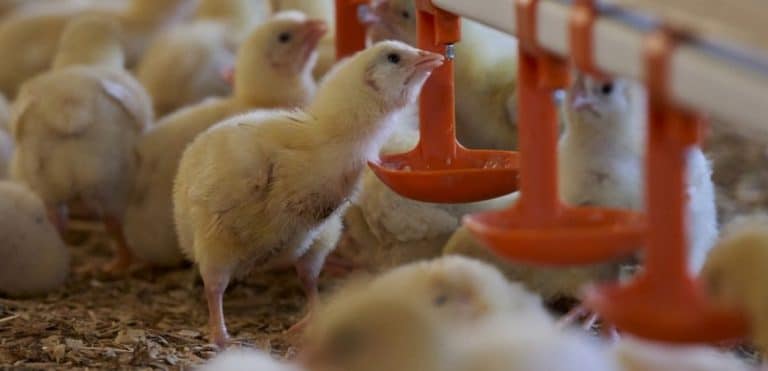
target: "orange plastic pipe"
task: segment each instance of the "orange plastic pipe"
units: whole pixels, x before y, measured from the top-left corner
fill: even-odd
[[[336,58],[338,60],[351,55],[365,48],[366,31],[365,26],[358,21],[357,10],[359,5],[368,3],[368,0],[335,0],[335,6],[336,28],[335,32],[336,36]]]
[[[454,60],[446,60],[444,64],[435,70],[425,84],[420,95],[419,107],[420,127],[420,149],[422,157],[426,163],[439,168],[444,168],[450,165],[449,161],[456,157],[455,122],[455,99],[453,75],[454,71]],[[437,34],[436,19],[439,15],[430,13],[426,10],[418,9],[418,38],[420,48],[442,54],[445,52],[445,45],[438,42],[442,35]],[[443,20],[443,25],[449,28],[458,29],[459,25],[458,17],[453,16],[451,21]],[[443,38],[445,43],[452,43],[459,40],[447,40]]]

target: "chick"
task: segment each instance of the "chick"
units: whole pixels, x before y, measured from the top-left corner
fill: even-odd
[[[256,108],[297,108],[307,103],[317,88],[311,74],[312,66],[316,59],[315,46],[325,31],[325,22],[307,19],[302,13],[290,11],[278,13],[266,23],[256,28],[241,48],[238,59],[239,73],[234,95],[226,98],[208,99],[198,104],[181,110],[161,120],[142,140],[139,150],[142,161],[136,181],[136,187],[126,210],[125,221],[127,239],[135,254],[143,260],[155,265],[172,266],[179,264],[183,259],[174,228],[172,196],[173,181],[183,150],[197,135],[223,119]]]
[[[753,341],[764,354],[768,351],[768,298],[764,295],[763,276],[768,268],[768,216],[760,214],[746,216],[738,217],[726,225],[719,240],[709,254],[701,273],[701,278],[710,295],[719,303],[723,305],[735,306],[743,309],[750,319]]]
[[[517,135],[515,109],[517,43],[515,38],[469,20],[461,19],[462,39],[456,46],[455,80],[456,108],[456,131],[459,141],[464,145],[471,148],[513,149],[517,147]],[[373,42],[388,39],[399,40],[413,45],[417,43],[416,12],[414,0],[375,0],[372,5],[372,10],[368,20],[368,36]]]
[[[242,39],[240,35],[254,23],[261,20],[264,15],[250,10],[255,4],[250,0],[203,0],[200,4],[194,22],[178,26],[161,35],[151,43],[138,66],[137,76],[153,99],[156,114],[160,117],[187,105],[197,103],[210,96],[225,96],[232,92],[230,84],[221,77],[221,71],[227,69],[234,63],[237,46]]]
[[[23,85],[13,107],[12,129],[17,145],[12,166],[12,174],[41,196],[57,226],[64,230],[66,205],[78,197],[101,216],[108,232],[117,243],[117,257],[104,268],[110,271],[125,269],[130,261],[130,252],[123,237],[122,218],[138,165],[137,146],[140,137],[153,118],[150,99],[138,82],[122,68],[123,58],[118,39],[118,29],[114,23],[97,17],[85,17],[72,22],[64,32],[53,70],[34,78]]]
[[[306,368],[319,371],[336,370],[376,371],[381,370],[451,370],[455,371],[498,370],[572,370],[576,364],[580,369],[599,370],[613,370],[611,358],[598,347],[577,334],[558,332],[534,296],[517,287],[505,295],[497,283],[505,282],[499,273],[481,263],[459,258],[444,258],[429,264],[414,264],[404,269],[421,277],[415,281],[416,286],[412,288],[409,282],[409,276],[396,269],[369,283],[353,283],[344,288],[319,310],[316,320],[307,331],[305,353],[302,357]],[[480,289],[505,297],[520,296],[522,306],[515,309],[493,313],[487,312],[480,316],[467,304],[478,301],[450,293],[458,293],[456,282],[469,279]],[[435,275],[424,268],[443,269],[444,266],[472,268],[477,277],[467,277],[466,272],[446,269],[437,281],[430,281],[429,275]],[[389,284],[391,276],[400,276],[397,285]],[[432,294],[423,290],[422,283],[427,283]],[[454,281],[446,287],[442,283],[447,281]]]
[[[313,71],[314,79],[319,80],[329,72],[332,66],[336,63],[335,44],[335,31],[333,27],[335,23],[334,1],[330,0],[271,0],[272,7],[273,11],[296,10],[304,12],[310,17],[324,19],[331,27],[330,32],[321,40],[318,49],[319,56],[318,62]]]
[[[573,205],[590,205],[639,210],[644,206],[644,193],[645,94],[640,87],[626,80],[600,81],[578,74],[568,91],[564,110],[566,127],[558,148],[559,190],[562,200]],[[547,302],[563,297],[578,297],[582,286],[586,283],[618,278],[623,261],[564,269],[539,267],[501,262],[477,243],[468,231],[460,228],[446,246],[445,252],[466,254],[491,261],[496,261],[510,278],[522,281],[532,290],[541,293]],[[710,167],[699,147],[691,147],[688,157],[688,207],[689,263],[691,270],[698,271],[717,231],[713,187]]]
[[[0,241],[0,256],[4,256],[0,264],[0,292],[12,296],[26,296],[43,294],[62,285],[69,274],[69,253],[53,226],[46,218],[46,211],[41,200],[23,185],[7,181],[0,181]]]
[[[299,367],[295,365],[287,363],[283,363],[273,359],[269,355],[257,350],[244,348],[238,349],[231,349],[221,353],[211,360],[196,369],[198,371],[300,371]]]
[[[32,77],[47,70],[50,66],[56,53],[59,40],[67,23],[79,15],[95,15],[107,18],[114,18],[120,22],[123,30],[120,36],[126,52],[126,64],[132,67],[138,60],[150,38],[158,31],[162,30],[170,24],[179,21],[194,0],[133,0],[127,8],[117,7],[109,2],[101,2],[97,4],[64,4],[55,6],[51,5],[39,7],[15,14],[5,19],[0,26],[0,54],[5,56],[0,63],[0,90],[10,98],[15,97],[21,84]]]
[[[442,64],[443,57],[395,42],[385,42],[361,52],[349,59],[322,83],[314,100],[305,111],[258,111],[224,121],[196,138],[187,148],[182,157],[174,186],[174,214],[181,247],[199,266],[209,304],[211,339],[222,347],[227,338],[222,311],[222,295],[233,273],[252,268],[265,268],[276,263],[293,262],[309,299],[310,310],[317,295],[317,278],[325,257],[334,246],[312,243],[320,231],[341,214],[368,160],[375,158],[392,125],[390,116],[414,100],[431,71]]]
[[[751,369],[745,362],[730,354],[722,352],[710,347],[702,346],[684,346],[656,343],[630,338],[623,338],[612,347],[611,351],[616,357],[623,371],[671,370],[680,371],[746,371]]]

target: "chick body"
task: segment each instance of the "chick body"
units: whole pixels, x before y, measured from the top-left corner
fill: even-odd
[[[231,349],[221,353],[195,370],[200,371],[300,371],[301,369],[295,365],[275,360],[269,355],[258,350],[252,349],[243,348],[239,349]]]
[[[7,56],[0,63],[0,90],[9,97],[15,97],[22,83],[49,68],[57,52],[59,40],[68,22],[81,15],[94,15],[118,20],[123,28],[121,36],[126,55],[126,64],[133,67],[146,47],[149,39],[157,32],[178,21],[192,2],[188,0],[133,0],[129,7],[120,7],[103,1],[97,5],[67,4],[36,7],[27,11],[11,15],[0,24],[0,53]]]
[[[612,346],[611,351],[616,357],[623,371],[669,370],[682,371],[746,371],[751,369],[745,362],[730,354],[705,346],[679,346],[667,344],[656,343],[625,337]]]
[[[129,243],[138,257],[154,265],[171,266],[179,264],[183,259],[174,228],[172,194],[173,181],[183,150],[198,135],[225,118],[257,108],[301,107],[308,102],[316,88],[310,72],[315,59],[314,49],[324,29],[322,21],[311,20],[296,12],[284,12],[255,29],[240,49],[238,59],[239,71],[234,95],[224,98],[209,98],[200,103],[180,110],[164,118],[143,138],[139,148],[142,161],[133,195],[126,211],[126,232]],[[291,32],[295,37],[290,44],[276,44],[276,40],[283,32]],[[279,87],[280,92],[275,92],[275,87]],[[273,61],[281,62],[275,65]]]
[[[250,9],[256,7],[253,0],[204,0],[200,3],[194,22],[177,26],[156,38],[148,48],[138,65],[137,76],[152,97],[157,115],[163,116],[187,105],[197,103],[210,96],[224,96],[231,93],[231,87],[220,74],[234,63],[237,47],[244,37],[242,36],[253,24],[262,22],[266,16],[267,9]],[[262,8],[266,7],[266,0],[261,0]]]
[[[51,213],[79,198],[103,217],[109,233],[113,235],[118,245],[118,257],[115,268],[122,268],[128,262],[128,252],[122,234],[121,221],[138,165],[137,146],[140,137],[153,119],[150,99],[137,81],[122,68],[122,55],[117,42],[117,31],[111,22],[89,17],[72,23],[65,31],[54,69],[31,80],[23,85],[13,108],[12,131],[17,144],[12,167],[13,176],[25,183],[42,198]]]
[[[0,255],[4,256],[0,264],[0,292],[12,296],[27,296],[44,294],[61,286],[69,275],[69,252],[59,237],[53,225],[47,220],[45,207],[40,199],[23,185],[8,181],[0,181],[0,241]]]
[[[764,294],[763,276],[768,268],[768,216],[760,213],[746,216],[738,217],[726,225],[719,240],[709,254],[701,273],[701,278],[710,295],[717,303],[738,308],[744,311],[750,321],[753,340],[761,352],[768,353],[768,300]]]
[[[212,337],[217,344],[224,345],[227,336],[221,311],[221,297],[232,275],[238,271],[267,268],[275,265],[294,264],[312,306],[317,294],[316,282],[325,257],[335,246],[317,242],[318,233],[341,223],[332,223],[343,212],[367,160],[375,157],[391,126],[390,115],[414,100],[419,89],[433,69],[442,63],[442,56],[423,52],[400,43],[388,42],[362,52],[347,61],[322,83],[313,102],[303,111],[257,111],[222,122],[197,137],[184,151],[174,185],[174,215],[182,250],[199,265],[208,296]]]

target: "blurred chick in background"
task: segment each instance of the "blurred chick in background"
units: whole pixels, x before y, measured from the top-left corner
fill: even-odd
[[[5,56],[0,62],[0,90],[9,98],[15,97],[18,89],[22,83],[49,68],[55,56],[61,34],[69,21],[80,15],[92,15],[114,19],[120,23],[122,29],[120,36],[124,48],[126,65],[130,67],[136,64],[150,40],[156,33],[181,20],[192,11],[193,0],[133,0],[126,6],[106,1],[96,4],[79,2],[73,5],[66,3],[36,7],[16,13],[6,18],[0,25],[0,54]]]
[[[12,132],[17,144],[12,171],[14,177],[30,186],[45,202],[51,218],[62,232],[66,227],[66,205],[79,197],[93,210],[97,210],[117,246],[116,258],[104,268],[110,271],[126,269],[132,259],[122,231],[122,218],[138,165],[137,146],[144,129],[150,125],[153,118],[150,98],[136,80],[122,68],[124,59],[118,36],[118,29],[115,23],[99,17],[85,16],[74,21],[65,29],[52,70],[25,83],[21,89],[13,107]]]
[[[304,353],[301,357],[306,367],[314,371],[339,370],[373,371],[396,370],[442,371],[507,370],[571,370],[576,369],[613,370],[611,358],[595,344],[577,334],[558,331],[536,297],[518,286],[511,285],[493,268],[477,261],[455,257],[446,257],[429,262],[412,264],[388,272],[369,283],[353,282],[333,296],[320,310],[316,320],[308,329]],[[513,306],[496,306],[493,302],[517,303]]]
[[[267,17],[270,11],[267,0],[201,0],[193,22],[177,26],[161,35],[153,41],[142,58],[137,70],[138,79],[145,87],[153,99],[156,115],[161,117],[187,105],[197,103],[210,96],[224,96],[231,93],[231,87],[221,76],[222,71],[228,68],[234,63],[236,50],[253,25],[262,23]]]
[[[270,0],[273,11],[297,10],[302,12],[313,18],[318,18],[324,20],[329,26],[329,31],[321,41],[318,46],[318,52],[319,56],[317,64],[313,70],[314,77],[318,81],[329,72],[332,66],[336,63],[335,46],[335,8],[333,0]]]
[[[69,251],[59,237],[55,228],[46,218],[46,210],[40,198],[21,184],[7,181],[0,181],[0,242],[0,257],[0,293],[15,297],[37,295],[42,295],[63,285],[69,273]]]
[[[245,348],[229,349],[221,353],[200,367],[196,368],[197,371],[301,371],[300,367],[292,364],[275,360],[270,355],[258,350]]]
[[[142,140],[139,149],[142,162],[134,191],[125,214],[126,233],[130,245],[138,257],[154,265],[173,266],[182,262],[183,256],[179,248],[173,221],[172,189],[177,167],[184,149],[197,135],[225,118],[257,108],[298,108],[308,103],[316,90],[316,85],[311,75],[312,68],[317,58],[316,45],[327,29],[323,21],[310,19],[297,11],[279,12],[265,23],[257,27],[243,44],[238,54],[238,71],[234,95],[224,98],[210,98],[198,104],[182,109],[160,121]]]
[[[455,74],[456,114],[456,125],[457,137],[462,144],[471,148],[513,149],[517,147],[517,137],[515,104],[517,53],[517,43],[515,38],[469,20],[461,19],[462,39],[456,46]],[[416,23],[417,14],[413,0],[374,0],[371,10],[364,19],[368,24],[368,35],[372,42],[389,39],[399,40],[415,46],[417,42]]]
[[[340,217],[368,160],[376,158],[393,125],[390,116],[415,100],[425,80],[443,61],[443,56],[422,51],[397,42],[385,42],[360,52],[337,67],[322,83],[313,102],[303,111],[257,111],[224,121],[196,138],[183,153],[174,187],[174,213],[181,246],[185,253],[198,264],[209,304],[211,340],[220,346],[225,346],[228,337],[222,311],[222,295],[233,275],[255,269],[261,270],[276,266],[294,265],[308,299],[309,314],[293,328],[299,329],[309,317],[317,297],[317,280],[327,254],[335,247],[341,228]]]
[[[701,278],[709,294],[720,304],[741,308],[749,318],[753,340],[760,351],[766,355],[768,351],[768,297],[765,293],[764,277],[768,269],[768,216],[761,214],[737,217],[723,228],[723,232],[715,247],[711,250],[701,273]]]
[[[639,210],[643,205],[644,174],[645,112],[645,94],[641,87],[621,79],[601,82],[578,73],[567,93],[564,116],[566,127],[559,146],[559,160],[560,194],[565,202],[575,205],[591,205]],[[477,243],[465,228],[460,228],[446,245],[445,252],[465,254],[496,262],[510,278],[524,282],[531,290],[541,293],[547,303],[562,297],[577,298],[584,284],[596,281],[618,279],[622,262],[615,262],[585,267],[561,268],[537,267],[501,261]],[[688,156],[688,206],[689,264],[692,271],[698,271],[717,234],[716,213],[710,166],[699,147],[692,147]],[[587,324],[595,320],[594,315]]]
[[[614,354],[623,371],[640,371],[663,370],[688,371],[745,371],[753,369],[742,360],[731,354],[726,353],[707,346],[684,346],[665,343],[656,343],[628,337],[624,337],[613,345],[610,351]]]

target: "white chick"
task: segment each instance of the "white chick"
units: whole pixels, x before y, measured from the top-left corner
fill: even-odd
[[[517,43],[515,38],[469,20],[461,19],[462,39],[456,46],[455,78],[456,110],[456,130],[459,141],[464,145],[471,148],[513,149],[517,147],[517,135],[515,106],[517,51]],[[368,36],[373,42],[388,39],[399,40],[413,45],[417,43],[416,10],[413,0],[375,0],[372,6],[372,10],[368,19]]]
[[[142,159],[134,191],[126,211],[125,220],[126,233],[129,244],[138,257],[154,265],[165,266],[178,265],[183,259],[174,227],[172,196],[173,181],[183,150],[197,135],[225,118],[257,108],[296,108],[307,104],[317,88],[311,75],[312,65],[316,59],[315,46],[325,31],[325,22],[308,19],[301,13],[290,11],[278,13],[266,23],[254,29],[248,39],[241,47],[238,59],[239,73],[234,95],[226,98],[208,99],[201,103],[181,110],[161,120],[142,140],[138,151]]]
[[[0,181],[0,241],[0,256],[4,257],[0,263],[0,292],[13,296],[26,296],[43,294],[55,289],[63,284],[69,273],[69,252],[59,237],[54,226],[46,219],[46,211],[41,200],[23,185],[7,181]]]
[[[630,338],[623,338],[612,346],[611,351],[617,359],[623,371],[673,370],[678,371],[746,371],[751,369],[745,362],[730,354],[705,346],[684,346],[665,343],[656,343]]]
[[[302,370],[298,366],[288,363],[277,361],[267,354],[255,349],[240,348],[238,349],[230,349],[223,352],[200,367],[194,369],[198,371],[298,371]]]
[[[6,56],[0,63],[0,90],[9,97],[15,97],[21,84],[32,77],[48,69],[56,53],[61,34],[69,21],[80,15],[95,15],[103,17],[116,18],[122,26],[121,36],[126,53],[126,63],[129,67],[136,63],[154,34],[180,19],[194,0],[132,0],[129,7],[119,7],[109,2],[74,4],[49,5],[38,7],[7,17],[0,25],[0,53]]]
[[[752,337],[758,348],[765,354],[768,350],[768,298],[765,294],[764,281],[765,272],[768,271],[768,215],[756,214],[736,218],[725,226],[719,241],[710,252],[701,273],[701,278],[710,295],[720,304],[742,308],[750,320]]]
[[[64,32],[53,70],[34,78],[23,85],[13,107],[12,131],[17,143],[12,170],[13,176],[25,183],[42,198],[58,227],[64,230],[67,204],[78,198],[101,216],[107,230],[117,245],[116,258],[104,268],[111,271],[125,269],[131,261],[122,230],[122,217],[138,166],[137,145],[140,137],[153,118],[150,99],[137,81],[122,68],[123,60],[118,38],[118,30],[114,23],[97,17],[86,17],[72,22]]]
[[[138,65],[137,76],[153,99],[156,114],[161,117],[187,105],[197,103],[210,96],[225,96],[232,92],[230,84],[221,77],[221,73],[234,63],[237,46],[243,38],[241,34],[265,15],[250,10],[255,4],[250,0],[203,0],[200,5],[194,22],[178,26],[162,34],[152,42]]]
[[[643,90],[628,81],[618,79],[610,82],[601,82],[587,76],[578,75],[568,92],[565,108],[566,128],[559,145],[559,192],[564,201],[573,205],[590,205],[640,210],[644,204],[644,185],[645,99]],[[560,269],[539,267],[503,262],[478,244],[466,229],[460,228],[446,246],[445,252],[466,254],[498,263],[510,278],[524,282],[531,290],[541,293],[547,302],[563,297],[578,297],[583,285],[590,282],[617,278],[621,266],[616,263],[599,264],[591,266]],[[688,232],[691,237],[689,262],[692,270],[698,271],[703,257],[711,246],[716,233],[716,213],[709,165],[698,147],[692,147],[688,157],[688,194],[690,201],[688,207]]]
[[[318,62],[313,71],[314,78],[319,80],[329,72],[332,66],[336,63],[335,34],[335,9],[333,0],[270,0],[271,2],[273,11],[296,10],[301,11],[311,17],[325,20],[330,25],[330,31],[320,42],[318,49],[319,56]]]
[[[261,269],[277,263],[293,262],[308,297],[310,312],[317,295],[317,279],[325,258],[334,246],[310,245],[329,219],[337,218],[343,210],[367,161],[375,158],[392,125],[391,115],[416,99],[423,83],[433,70],[442,64],[443,56],[419,50],[397,42],[385,42],[359,53],[349,59],[322,83],[314,100],[305,111],[259,111],[227,120],[197,137],[184,151],[174,186],[174,214],[181,247],[199,266],[209,304],[211,338],[216,344],[224,345],[227,337],[222,310],[222,295],[233,273],[253,268]]]

